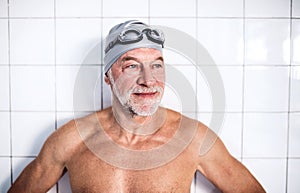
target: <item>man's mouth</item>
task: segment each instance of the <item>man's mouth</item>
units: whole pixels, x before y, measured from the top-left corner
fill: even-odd
[[[132,94],[138,97],[147,98],[151,98],[155,97],[159,95],[159,92],[144,92],[140,93],[134,93]]]

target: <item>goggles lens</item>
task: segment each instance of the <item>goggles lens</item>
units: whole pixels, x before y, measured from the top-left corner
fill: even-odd
[[[148,39],[149,40],[155,43],[160,44],[163,48],[164,46],[164,38],[163,33],[159,30],[146,28],[141,31],[137,29],[128,29],[120,33],[118,37],[114,40],[109,43],[105,50],[105,54],[106,53],[110,50],[116,45],[119,44],[124,44],[122,45],[134,43],[141,41],[143,38],[143,34],[145,34]]]

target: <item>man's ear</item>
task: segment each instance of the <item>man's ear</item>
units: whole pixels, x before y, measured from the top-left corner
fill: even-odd
[[[106,72],[104,79],[107,85],[111,85],[111,83],[107,73]]]

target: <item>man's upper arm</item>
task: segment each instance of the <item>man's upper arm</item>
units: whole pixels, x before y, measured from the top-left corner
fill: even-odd
[[[223,192],[228,192],[232,193],[235,192],[241,192],[245,193],[249,192],[257,192],[255,193],[265,192],[262,187],[259,183],[252,175],[245,166],[242,165],[242,164],[229,154],[223,143],[211,130],[207,129],[208,134],[203,136],[210,136],[213,140],[209,141],[214,143],[209,145],[211,145],[210,148],[205,154],[200,155],[199,161],[200,160],[198,169],[210,180]],[[203,137],[201,141],[205,141]],[[207,145],[206,143],[201,145]]]
[[[17,179],[9,191],[9,193],[20,192],[32,192],[30,193],[39,192],[45,192],[51,188],[59,179],[62,175],[65,167],[65,164],[70,155],[68,151],[68,136],[74,126],[74,123],[70,122],[58,130],[53,133],[46,141],[43,146],[39,154],[36,159],[31,162],[23,171]]]

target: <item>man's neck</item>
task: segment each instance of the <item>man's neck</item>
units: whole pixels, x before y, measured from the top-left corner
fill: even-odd
[[[165,122],[166,116],[167,118],[166,113],[167,113],[165,109],[159,107],[157,111],[152,115],[146,116],[141,116],[134,114],[128,110],[123,108],[123,106],[117,103],[113,103],[112,108],[113,114],[115,119],[119,126],[127,132],[136,135],[149,135],[153,134],[159,130],[163,125]]]

